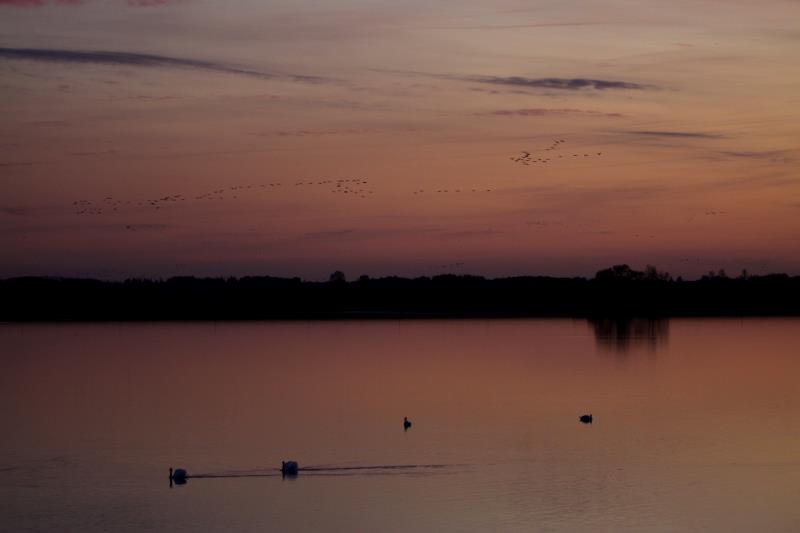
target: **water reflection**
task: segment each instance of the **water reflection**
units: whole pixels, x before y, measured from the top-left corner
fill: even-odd
[[[208,323],[52,324],[0,326],[0,427],[9,429],[0,441],[0,531],[79,532],[198,531],[416,531],[459,532],[548,530],[561,532],[624,531],[748,531],[797,529],[798,430],[785,421],[800,418],[800,319],[677,319],[666,321],[589,322],[569,320],[359,321]],[[187,468],[188,483],[170,491],[162,482],[169,466]],[[299,478],[281,481],[281,460],[299,460]],[[598,413],[598,425],[582,424],[578,416]],[[400,427],[407,414],[412,426],[403,434]],[[657,348],[659,358],[639,356]]]
[[[667,345],[669,334],[669,319],[626,318],[607,319],[589,319],[589,325],[593,329],[597,346],[604,350],[611,351],[619,355],[627,355],[633,350],[642,350],[653,352]]]

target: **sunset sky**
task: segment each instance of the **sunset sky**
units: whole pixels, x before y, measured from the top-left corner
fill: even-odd
[[[691,279],[712,270],[800,273],[800,2],[793,0],[461,1],[303,0],[0,0],[0,276],[59,275],[108,278],[263,274],[321,279],[337,268],[353,278],[361,274],[416,276],[450,272],[497,276],[526,274],[589,275],[612,264],[651,265]],[[532,163],[512,161],[526,151]]]

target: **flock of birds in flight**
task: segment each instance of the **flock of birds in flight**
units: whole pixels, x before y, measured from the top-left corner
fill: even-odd
[[[174,194],[156,198],[136,201],[119,199],[109,196],[98,202],[87,200],[76,200],[71,204],[76,215],[100,215],[117,212],[127,208],[149,208],[155,210],[159,210],[172,204],[186,202],[236,200],[255,190],[295,187],[328,186],[330,193],[348,195],[352,197],[366,198],[375,192],[368,188],[368,180],[361,178],[342,178],[311,181],[296,181],[292,185],[279,182],[274,182],[252,185],[239,185],[215,189],[198,195],[188,196],[181,194]]]
[[[173,194],[145,200],[124,200],[108,196],[99,201],[85,200],[77,200],[72,203],[75,215],[102,215],[133,209],[146,209],[159,210],[172,205],[214,201],[235,200],[246,197],[257,191],[274,191],[311,188],[327,188],[331,194],[337,194],[346,197],[366,199],[376,192],[369,187],[369,180],[362,178],[338,178],[282,182],[278,181],[258,184],[238,185],[219,188],[193,195]],[[553,139],[549,145],[538,151],[522,151],[519,155],[510,157],[512,162],[527,166],[535,164],[549,164],[558,159],[573,157],[577,158],[602,156],[603,152],[560,154],[545,154],[561,149],[567,141],[563,139]],[[464,187],[460,188],[421,188],[410,191],[413,195],[466,194],[491,193],[496,189],[481,187]],[[532,226],[542,226],[563,225],[563,223],[548,221],[525,222]],[[442,268],[460,268],[464,263],[454,263],[438,266]],[[723,211],[705,211],[705,216],[717,216],[726,213]],[[133,229],[137,226],[129,225],[125,229]]]
[[[370,188],[367,178],[339,178],[296,181],[292,182],[274,182],[224,187],[193,195],[175,194],[144,200],[123,200],[108,196],[97,202],[89,200],[78,200],[71,203],[76,215],[101,215],[134,208],[159,210],[168,206],[184,203],[235,200],[257,191],[286,191],[291,189],[328,188],[330,193],[352,198],[368,199],[375,191]],[[552,153],[562,150],[567,141],[563,139],[553,139],[549,145],[537,151],[522,151],[517,155],[509,158],[513,163],[525,166],[537,165],[548,165],[561,160],[576,158],[591,158],[603,156],[603,152]],[[425,189],[421,188],[411,191],[412,195],[465,194],[490,193],[496,189],[483,187],[431,188]],[[466,266],[463,261],[433,266],[436,270],[449,271],[457,270]],[[528,221],[525,225],[534,226],[566,226],[564,222],[550,221]],[[717,216],[727,214],[725,211],[704,211],[704,216]],[[700,258],[681,258],[680,263],[700,263]],[[126,229],[133,231],[142,225],[126,225]],[[637,238],[645,235],[635,234]],[[652,239],[656,236],[648,235]]]
[[[312,188],[327,188],[331,194],[342,195],[346,197],[365,199],[376,192],[369,187],[369,180],[362,178],[339,178],[282,182],[278,181],[258,184],[238,185],[219,188],[195,195],[173,194],[145,200],[124,200],[108,196],[99,201],[85,200],[75,200],[72,205],[75,215],[100,215],[116,213],[133,209],[143,209],[160,210],[169,206],[184,203],[235,200],[246,197],[256,191],[273,191]],[[550,152],[560,149],[567,141],[563,139],[554,139],[548,146],[540,150],[538,158],[532,151],[523,151],[517,156],[509,158],[515,163],[524,165],[547,164],[554,161],[554,156],[546,156],[541,152]],[[491,188],[466,187],[460,188],[415,189],[410,193],[414,195],[464,194],[490,193],[496,190]],[[561,222],[547,221],[525,222],[530,226],[546,226],[565,225]],[[704,216],[716,216],[726,214],[726,211],[705,211]],[[460,268],[464,263],[440,265],[440,268]],[[594,157],[603,156],[602,151],[592,154],[583,152],[582,157]],[[126,229],[133,230],[139,225],[127,225]],[[581,153],[572,153],[571,157],[581,157]],[[564,154],[559,154],[557,158],[563,158]],[[637,233],[634,237],[642,237]]]
[[[527,166],[534,164],[548,164],[552,162],[556,159],[563,159],[565,154],[559,154],[551,157],[543,154],[537,156],[535,152],[526,151],[522,151],[519,155],[508,158],[515,163]],[[551,144],[540,152],[548,152],[558,150],[567,141],[564,139],[554,139]],[[573,157],[598,157],[603,155],[602,151],[594,153],[574,153],[570,155]]]
[[[75,215],[100,215],[112,213],[131,208],[148,208],[154,210],[160,210],[171,205],[194,202],[236,200],[256,190],[286,190],[291,188],[328,187],[330,194],[338,194],[346,197],[366,199],[376,192],[369,187],[367,178],[340,178],[290,182],[274,182],[224,187],[194,195],[174,194],[143,200],[124,200],[108,196],[101,201],[77,200],[72,203]],[[549,145],[538,152],[522,151],[519,155],[509,158],[515,163],[527,166],[535,164],[548,164],[559,158],[565,158],[563,154],[547,156],[543,152],[551,152],[559,149],[566,143],[566,139],[554,139]],[[494,192],[494,188],[474,187],[413,189],[410,194],[419,195],[457,194],[464,193],[473,194]],[[584,153],[582,157],[594,157],[603,156],[602,152]],[[571,157],[580,157],[581,153],[573,153]]]

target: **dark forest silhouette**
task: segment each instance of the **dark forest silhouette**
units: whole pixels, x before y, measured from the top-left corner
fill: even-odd
[[[677,280],[651,266],[640,273],[623,264],[597,272],[595,278],[517,277],[491,279],[467,275],[444,275],[414,278],[361,276],[355,281],[347,281],[342,271],[333,273],[328,282],[303,281],[299,278],[256,277],[226,278],[175,277],[165,280],[132,279],[121,281],[41,277],[23,277],[0,280],[0,321],[70,320],[198,320],[467,317],[582,317],[763,316],[800,315],[800,277],[781,274],[729,277],[721,270],[693,281]]]

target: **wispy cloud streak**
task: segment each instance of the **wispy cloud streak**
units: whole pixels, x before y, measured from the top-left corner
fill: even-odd
[[[0,206],[0,214],[15,216],[26,216],[32,214],[33,211],[34,210],[28,207],[12,206]]]
[[[221,73],[251,77],[261,79],[271,79],[282,76],[278,74],[240,68],[212,61],[181,58],[151,54],[110,51],[82,51],[62,49],[5,48],[0,48],[0,58],[15,60],[23,60],[73,64],[99,64],[148,68],[184,68],[197,69]],[[321,77],[300,75],[288,75],[289,80],[314,83],[324,81]]]
[[[575,91],[584,89],[597,90],[642,90],[654,87],[633,82],[614,80],[603,80],[584,78],[529,78],[517,76],[502,77],[496,76],[467,76],[459,79],[467,81],[490,84],[529,88],[538,88]]]
[[[457,26],[424,26],[420,29],[445,30],[496,30],[519,29],[555,27],[584,26],[589,26],[611,24],[606,22],[589,22],[576,21],[572,22],[531,23],[513,24],[484,24]]]
[[[156,7],[165,5],[179,3],[181,3],[185,0],[127,0],[127,4],[131,6],[138,7]]]
[[[776,150],[771,151],[723,151],[719,153],[722,155],[735,158],[743,158],[759,160],[768,160],[772,162],[781,162],[786,163],[793,162],[794,158],[790,157],[786,151]]]
[[[644,130],[625,131],[624,133],[649,137],[676,138],[691,138],[714,139],[724,138],[724,135],[711,133],[680,131],[666,131]]]
[[[526,117],[557,116],[572,115],[606,117],[611,117],[616,118],[624,116],[619,113],[612,113],[589,110],[585,110],[568,108],[523,108],[521,109],[497,110],[490,113],[491,114],[501,116],[519,116]]]
[[[377,71],[408,75],[423,76],[427,77],[471,82],[510,87],[516,89],[545,89],[574,91],[587,90],[647,90],[658,89],[656,85],[643,84],[635,82],[619,80],[605,80],[589,78],[561,78],[555,77],[533,78],[517,76],[460,75],[407,70],[373,69]],[[475,88],[469,88],[474,91],[479,90]]]
[[[92,0],[0,0],[0,6],[7,6],[29,8],[44,7],[50,5],[66,5],[75,6],[88,3]],[[184,0],[124,0],[127,5],[134,7],[155,7],[184,2]]]
[[[25,7],[41,7],[49,4],[68,5],[78,5],[82,4],[87,0],[54,0],[50,1],[46,0],[0,0],[0,6]]]

